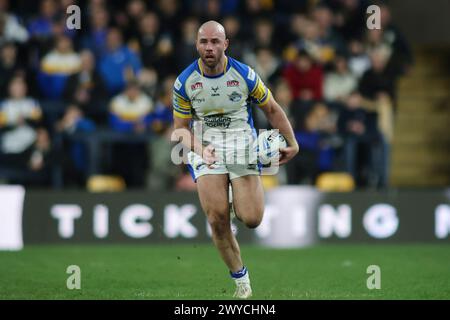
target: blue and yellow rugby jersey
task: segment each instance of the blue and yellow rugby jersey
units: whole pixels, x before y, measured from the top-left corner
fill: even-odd
[[[208,76],[203,74],[199,59],[186,68],[176,79],[173,90],[173,113],[175,117],[193,119],[192,125],[195,134],[205,145],[212,142],[209,136],[204,134],[207,129],[222,132],[239,131],[248,133],[255,138],[256,132],[253,125],[252,114],[250,108],[250,101],[262,108],[269,100],[272,94],[252,68],[230,57],[226,57],[226,64],[223,73],[216,76]],[[216,150],[221,147],[224,143],[215,143]],[[231,146],[228,135],[225,141]],[[194,129],[201,123],[201,130]],[[202,136],[197,135],[201,132]]]

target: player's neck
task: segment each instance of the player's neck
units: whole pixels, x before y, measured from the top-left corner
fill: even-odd
[[[223,55],[215,67],[211,68],[204,64],[202,60],[200,59],[201,68],[202,74],[208,76],[216,76],[220,74],[225,73],[226,66],[227,62],[227,59],[225,55]]]

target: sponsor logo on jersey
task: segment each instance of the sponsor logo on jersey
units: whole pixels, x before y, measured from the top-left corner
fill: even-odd
[[[228,81],[227,82],[227,87],[235,87],[239,86],[239,81],[235,80],[230,80]]]
[[[203,102],[205,102],[205,98],[193,98],[191,101],[194,103],[199,104]]]
[[[196,82],[195,84],[191,85],[191,90],[193,90],[202,89],[203,87],[203,86],[202,82]]]
[[[256,76],[256,75],[255,71],[251,68],[249,68],[249,72],[247,76],[248,79],[252,81],[254,81]]]
[[[231,118],[220,115],[210,115],[212,116],[208,116],[204,117],[204,121],[206,126],[213,128],[214,127],[218,127],[229,128],[229,127],[231,123]]]
[[[237,102],[241,100],[242,96],[242,95],[235,91],[234,91],[229,95],[228,96],[231,102]]]
[[[174,87],[177,89],[175,90],[180,90],[180,89],[182,85],[179,79],[177,78],[175,82]]]
[[[211,87],[211,88],[213,92],[211,95],[212,96],[220,96],[219,92],[218,94],[217,92],[219,88],[218,86],[214,87]]]

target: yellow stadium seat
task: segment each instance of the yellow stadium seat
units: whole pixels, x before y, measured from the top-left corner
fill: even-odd
[[[264,190],[267,190],[278,186],[280,184],[276,175],[264,175],[260,177],[262,178],[261,179]]]
[[[352,176],[347,173],[343,172],[331,172],[327,173],[323,173],[317,178],[316,185],[317,188],[322,191],[333,192],[349,192],[354,190],[355,186],[355,182]]]
[[[123,191],[127,188],[124,180],[121,176],[105,175],[94,175],[88,178],[87,184],[87,188],[89,192],[118,192]]]

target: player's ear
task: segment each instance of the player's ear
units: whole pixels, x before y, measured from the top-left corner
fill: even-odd
[[[229,45],[229,39],[226,39],[224,43],[224,51],[227,50],[227,49]]]

